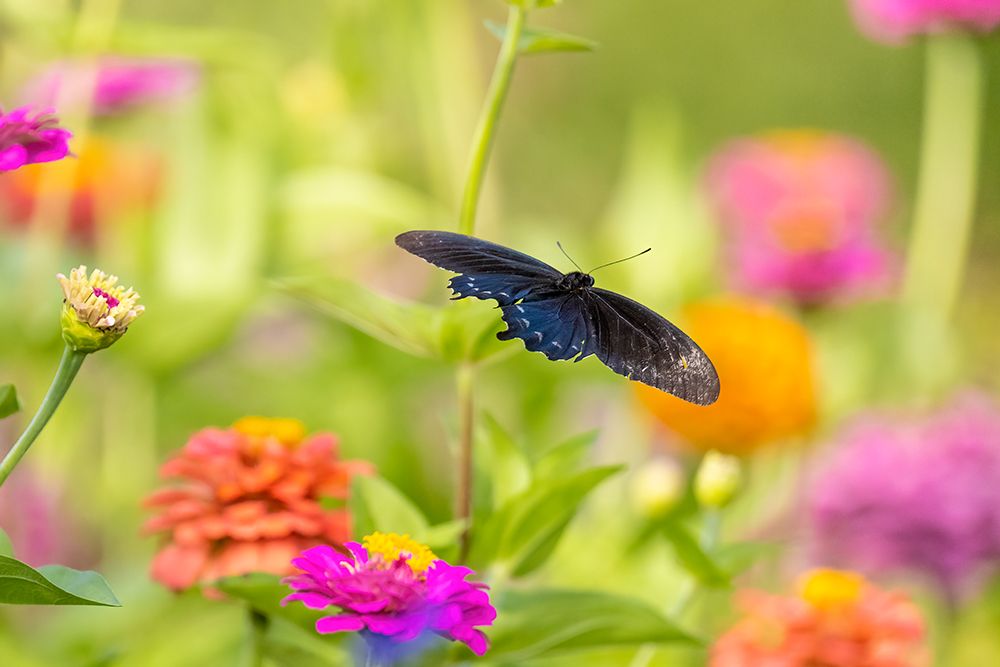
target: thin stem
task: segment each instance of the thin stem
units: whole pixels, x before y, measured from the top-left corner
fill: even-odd
[[[265,640],[270,621],[268,616],[251,607],[247,607],[247,614],[250,636],[250,659],[249,663],[250,667],[264,667],[265,661]]]
[[[469,162],[468,175],[463,196],[459,222],[459,232],[471,235],[475,232],[476,217],[481,188],[494,138],[496,125],[510,84],[526,16],[526,10],[522,7],[511,5],[509,11],[504,37],[487,93],[486,101],[476,128]]]
[[[945,321],[950,317],[961,288],[974,211],[982,110],[983,61],[973,37],[954,32],[930,36],[927,46],[923,131],[917,195],[904,284],[904,297],[909,304],[919,307]]]
[[[455,503],[455,515],[457,519],[466,520],[467,524],[460,536],[459,545],[459,562],[464,562],[468,554],[470,544],[469,525],[472,511],[473,463],[474,411],[474,391],[475,369],[471,363],[463,363],[458,368],[456,374],[456,391],[459,410],[459,441]]]
[[[81,366],[87,353],[72,351],[66,346],[52,382],[40,406],[22,434],[0,462],[0,487],[2,485],[42,431],[66,394]]]

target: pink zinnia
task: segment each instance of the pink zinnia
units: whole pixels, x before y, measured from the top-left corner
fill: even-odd
[[[1000,567],[1000,407],[982,395],[970,394],[957,399],[943,409],[922,416],[874,414],[861,419],[839,437],[831,459],[817,472],[808,501],[820,560],[876,572],[915,572],[936,582],[953,602],[980,576]]]
[[[147,59],[112,57],[100,58],[95,64],[84,61],[64,61],[56,63],[27,85],[24,95],[40,104],[53,104],[57,101],[79,102],[91,94],[94,113],[103,115],[118,112],[134,106],[170,100],[193,89],[201,75],[195,61],[177,58],[153,58]]]
[[[861,143],[843,136],[803,131],[784,131],[736,141],[725,147],[711,160],[708,172],[708,191],[725,234],[731,280],[746,291],[788,296],[801,303],[814,303],[875,292],[884,287],[890,273],[890,254],[881,246],[877,226],[885,214],[890,180],[882,161]]]
[[[364,538],[364,546],[351,541],[345,545],[351,555],[346,555],[329,546],[319,546],[310,549],[291,562],[302,572],[284,580],[295,592],[284,599],[283,604],[296,600],[313,609],[339,608],[342,612],[317,620],[316,629],[319,633],[361,632],[368,642],[370,651],[379,652],[379,640],[388,641],[390,646],[409,643],[433,633],[452,641],[464,642],[476,655],[483,655],[489,647],[487,636],[476,626],[490,626],[497,616],[484,584],[465,580],[473,572],[469,568],[451,565],[433,555],[427,547],[404,536],[375,533]]]
[[[1000,0],[851,0],[852,9],[858,22],[863,30],[876,39],[893,42],[902,40],[913,35],[942,31],[950,29],[966,29],[985,32],[995,29],[1000,23]]]
[[[0,172],[11,171],[29,164],[55,161],[66,157],[69,153],[68,140],[73,136],[70,132],[58,126],[51,110],[47,110],[33,113],[28,107],[21,107],[6,114],[0,108]]]

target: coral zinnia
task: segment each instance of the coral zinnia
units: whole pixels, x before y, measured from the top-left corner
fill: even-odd
[[[195,433],[177,456],[162,465],[161,474],[180,483],[156,491],[146,499],[146,505],[161,511],[144,525],[147,532],[166,534],[168,541],[153,560],[151,577],[172,589],[180,590],[223,577],[257,571],[284,574],[292,572],[291,559],[305,548],[324,543],[340,544],[350,538],[350,517],[345,509],[325,509],[320,503],[322,498],[346,499],[352,475],[369,473],[373,468],[366,462],[337,460],[337,439],[331,434],[322,433],[307,437],[303,426],[296,421],[251,417],[242,419],[228,430],[206,429]]]
[[[636,390],[641,403],[665,426],[699,451],[715,449],[728,454],[749,454],[764,444],[806,433],[814,423],[816,408],[814,386],[812,345],[807,332],[801,324],[768,305],[747,299],[731,297],[698,302],[685,309],[683,326],[714,362],[723,388],[719,400],[708,407],[695,406],[655,389],[636,383]]]
[[[745,590],[739,597],[739,604],[745,615],[715,643],[711,651],[709,667],[816,667],[918,667],[929,664],[924,644],[925,628],[919,610],[903,593],[883,591],[854,573],[831,570],[815,570],[803,577],[798,596],[780,596]]]
[[[877,39],[889,41],[898,41],[912,35],[942,31],[952,28],[962,28],[985,32],[995,29],[1000,23],[1000,0],[851,0],[852,9],[862,29]]]
[[[990,399],[971,393],[957,399],[944,409],[926,416],[874,414],[861,419],[841,436],[831,459],[816,475],[809,504],[820,557],[826,561],[879,572],[911,571],[925,575],[939,585],[953,602],[976,575],[1000,564],[1000,410]]]
[[[889,275],[889,255],[882,247],[876,227],[885,213],[889,190],[887,169],[875,153],[854,139],[820,132],[784,131],[736,141],[722,149],[711,161],[708,180],[709,192],[724,227],[733,282],[742,289],[790,297],[803,304],[873,292],[873,288],[885,283]]]
[[[0,108],[0,172],[11,171],[29,164],[60,160],[69,154],[68,141],[72,135],[68,130],[58,127],[56,118],[48,111],[34,113],[27,107],[22,107],[6,113]]]
[[[469,568],[451,565],[435,557],[427,547],[404,536],[375,533],[364,538],[364,545],[353,542],[345,544],[351,555],[346,555],[329,546],[318,546],[306,551],[292,563],[302,572],[285,580],[295,592],[284,599],[283,603],[297,600],[314,609],[339,608],[341,613],[319,619],[315,627],[319,633],[362,631],[371,646],[381,637],[398,644],[414,641],[432,632],[450,640],[463,642],[479,656],[488,650],[488,639],[477,626],[490,626],[497,615],[483,584],[465,581],[473,572]]]

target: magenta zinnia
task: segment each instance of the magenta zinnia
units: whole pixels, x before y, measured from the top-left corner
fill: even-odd
[[[398,644],[410,642],[434,633],[452,641],[461,641],[479,656],[488,650],[488,639],[477,626],[491,626],[496,616],[484,584],[465,580],[473,572],[469,568],[451,565],[435,556],[427,547],[405,536],[375,533],[364,538],[364,545],[349,541],[345,545],[351,555],[346,555],[329,546],[312,547],[291,562],[302,572],[284,580],[295,592],[284,599],[283,604],[296,600],[313,609],[340,608],[340,613],[318,619],[315,629],[320,633],[361,631],[369,636],[380,636]]]
[[[852,9],[862,29],[874,38],[886,41],[898,41],[914,35],[958,29],[963,29],[984,32],[994,30],[1000,23],[1000,0],[851,0]]]
[[[49,111],[33,112],[27,107],[22,107],[6,113],[0,108],[0,172],[15,170],[28,164],[55,161],[65,157],[69,154],[68,141],[72,135],[68,130],[58,127],[56,118]]]

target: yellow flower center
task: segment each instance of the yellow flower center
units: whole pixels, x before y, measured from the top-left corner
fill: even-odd
[[[414,540],[408,535],[400,535],[393,533],[386,533],[375,532],[363,538],[363,545],[371,558],[378,555],[387,563],[395,562],[401,555],[409,556],[407,563],[414,573],[421,574],[426,571],[431,564],[439,558],[425,545]]]
[[[292,447],[300,443],[306,436],[305,426],[297,420],[280,418],[270,418],[255,416],[249,416],[240,419],[233,425],[233,429],[247,436],[261,438],[274,438],[287,447]]]
[[[859,598],[866,583],[864,578],[856,573],[829,569],[817,569],[806,574],[800,582],[800,597],[817,608],[824,610],[843,607],[855,603]]]

